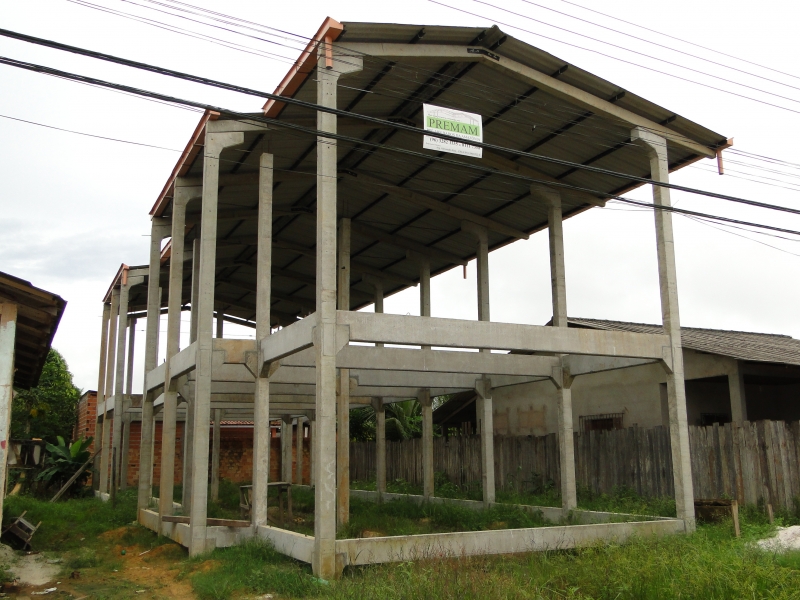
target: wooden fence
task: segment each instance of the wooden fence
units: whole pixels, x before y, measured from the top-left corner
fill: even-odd
[[[800,497],[800,422],[760,421],[743,423],[742,427],[730,424],[689,428],[692,470],[695,498],[717,498],[727,495],[743,503],[767,502],[779,507],[793,508],[795,499]],[[645,496],[670,496],[674,494],[669,428],[658,427],[649,429],[634,428],[574,434],[577,484],[598,492],[610,492],[619,487],[627,487]],[[560,489],[559,455],[556,434],[541,437],[495,436],[495,475],[497,487],[522,491],[535,491],[549,483]],[[445,475],[449,481],[460,486],[480,484],[480,449],[478,436],[434,438],[434,471]],[[422,484],[422,440],[414,439],[403,442],[387,442],[387,481],[402,479],[418,485]],[[355,442],[351,444],[350,480],[368,480],[375,478],[375,442]]]

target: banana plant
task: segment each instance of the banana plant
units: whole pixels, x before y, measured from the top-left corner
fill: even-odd
[[[68,445],[62,436],[57,436],[58,445],[46,444],[47,455],[44,462],[45,468],[37,477],[36,481],[43,481],[49,484],[55,484],[62,485],[80,469],[90,459],[89,447],[93,441],[92,437],[77,440]],[[87,469],[77,478],[72,487],[83,485],[91,473]]]

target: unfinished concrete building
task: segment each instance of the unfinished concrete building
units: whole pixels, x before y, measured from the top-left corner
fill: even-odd
[[[642,184],[640,177],[668,183],[670,171],[719,153],[728,140],[705,128],[493,28],[342,23],[327,19],[275,93],[321,106],[323,110],[271,100],[252,116],[204,114],[153,208],[150,265],[123,270],[107,298],[100,385],[106,400],[100,419],[123,401],[125,331],[132,318],[146,317],[138,521],[188,547],[193,555],[256,535],[271,540],[277,550],[309,563],[319,577],[332,578],[344,567],[425,556],[515,552],[567,547],[635,534],[692,531],[694,518],[671,214],[654,210],[664,334],[568,328],[562,221]],[[337,528],[349,518],[349,408],[372,404],[378,413],[378,492],[363,495],[385,500],[384,405],[414,396],[423,404],[425,486],[421,501],[437,501],[433,484],[431,396],[476,389],[483,464],[483,503],[466,503],[479,509],[495,502],[492,392],[504,386],[545,379],[557,390],[563,508],[541,508],[545,516],[557,523],[570,513],[583,525],[362,539],[337,539]],[[665,370],[678,518],[610,524],[607,516],[576,511],[571,386],[576,376],[655,360]],[[550,237],[553,326],[506,324],[490,320],[488,252],[546,229]],[[315,503],[314,536],[306,536],[267,524],[269,418],[310,420]],[[220,410],[255,420],[251,521],[231,527],[207,519],[210,423],[219,421]],[[541,155],[545,160],[484,147],[481,159],[422,150],[422,103],[481,114],[485,143]],[[430,277],[474,260],[478,263],[477,321],[430,317]],[[186,477],[180,517],[174,514],[172,456],[179,405],[187,411]],[[383,296],[417,286],[421,316],[383,314]],[[154,415],[164,422],[160,482],[151,480]],[[223,320],[255,327],[255,340],[225,339]],[[191,343],[180,348],[180,314],[191,309]],[[166,356],[158,356],[159,318],[166,309]],[[670,207],[670,189],[654,185],[654,204]],[[378,123],[325,111],[331,108],[381,119]],[[113,425],[115,440],[124,439],[122,419]],[[159,501],[152,499],[152,485],[159,484]],[[357,311],[374,303],[374,313]]]

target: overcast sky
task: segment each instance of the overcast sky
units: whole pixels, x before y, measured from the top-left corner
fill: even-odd
[[[69,302],[53,345],[65,355],[79,388],[96,389],[102,298],[120,264],[145,264],[148,256],[149,211],[199,118],[195,112],[0,65],[0,269],[64,297]],[[800,123],[800,70],[795,66],[797,9],[790,3],[767,0],[759,3],[675,0],[668,5],[620,0],[609,2],[576,1],[627,20],[758,64],[745,63],[591,13],[564,0],[494,0],[492,5],[472,0],[442,0],[476,15],[470,15],[427,0],[407,0],[402,3],[307,0],[301,3],[236,0],[191,0],[197,5],[305,36],[312,36],[327,15],[341,21],[391,22],[436,25],[500,26],[504,31],[735,140],[735,149],[800,164],[795,142]],[[294,42],[273,38],[272,45],[152,11],[160,7],[146,0],[95,0],[94,8],[68,0],[31,0],[4,4],[2,27],[92,49],[272,92],[298,54]],[[675,235],[682,325],[800,335],[800,317],[796,308],[800,243],[699,222],[675,216]],[[653,212],[632,210],[610,203],[564,222],[569,316],[660,323]],[[496,321],[543,324],[551,317],[546,231],[490,254],[491,316]],[[800,188],[800,168],[726,154],[727,175],[720,178],[711,159],[673,174],[672,182],[797,208]],[[0,38],[0,55],[11,57],[244,111],[257,111],[262,101]],[[476,319],[474,262],[465,281],[459,268],[434,279],[432,286],[432,315]],[[800,218],[673,191],[673,202],[680,207],[800,230]],[[119,16],[99,8],[125,12],[249,46],[276,56],[249,54]],[[594,22],[778,81],[781,85],[601,29]],[[385,312],[418,314],[418,291],[413,289],[386,299]],[[696,73],[547,26],[545,22],[705,72]],[[605,56],[601,53],[762,100],[758,103]],[[139,146],[77,135],[13,120],[6,117],[159,147]],[[140,391],[141,360],[139,351],[134,391]],[[587,19],[589,24],[541,8],[546,7]],[[650,201],[649,187],[628,195]],[[757,89],[715,79],[713,74]]]

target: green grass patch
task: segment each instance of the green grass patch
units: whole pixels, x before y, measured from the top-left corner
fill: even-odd
[[[193,589],[202,600],[226,600],[238,593],[246,592],[259,594],[276,593],[282,597],[303,598],[317,595],[320,588],[326,585],[312,576],[309,568],[277,552],[266,542],[255,539],[235,547],[218,549],[208,555],[188,561],[195,564],[211,559],[219,562],[217,568],[190,574]]]
[[[110,502],[103,502],[92,497],[74,499],[53,503],[24,495],[7,497],[4,506],[4,521],[8,521],[26,511],[26,520],[35,523],[42,522],[32,540],[32,548],[39,550],[68,550],[82,547],[104,532],[132,523],[136,518],[137,492],[134,488],[117,494],[116,507]]]
[[[596,493],[586,488],[578,489],[578,508],[593,511],[655,516],[676,517],[675,502],[673,498],[659,497],[654,498],[644,497],[627,488],[619,488],[610,493]],[[552,485],[540,486],[537,492],[522,492],[506,489],[497,489],[496,498],[498,503],[548,507],[557,507],[561,505],[561,495]],[[444,498],[473,500],[482,501],[482,489],[479,483],[461,486],[449,482],[443,474],[436,473],[434,492],[437,497]],[[422,487],[400,479],[387,482],[387,492],[401,494],[422,495]],[[375,491],[376,486],[375,480],[350,482],[353,489]],[[791,519],[788,514],[782,514],[784,523],[788,523]],[[800,507],[796,512],[800,515]]]
[[[339,599],[378,597],[389,599],[424,598],[460,599],[499,598],[509,599],[558,598],[617,600],[678,599],[698,598],[713,599],[765,598],[784,600],[800,597],[800,571],[784,563],[800,560],[787,554],[780,558],[754,549],[746,541],[733,539],[726,524],[702,527],[692,536],[672,536],[659,539],[635,539],[625,545],[601,544],[582,550],[539,553],[504,557],[482,557],[377,566],[349,570],[328,596]]]
[[[549,526],[539,511],[528,512],[514,506],[497,505],[487,510],[477,510],[446,503],[427,503],[419,504],[409,499],[403,499],[380,503],[374,503],[351,498],[351,514],[350,521],[336,536],[341,539],[362,537],[367,533],[374,536],[378,534],[387,536],[484,530],[535,527]]]

